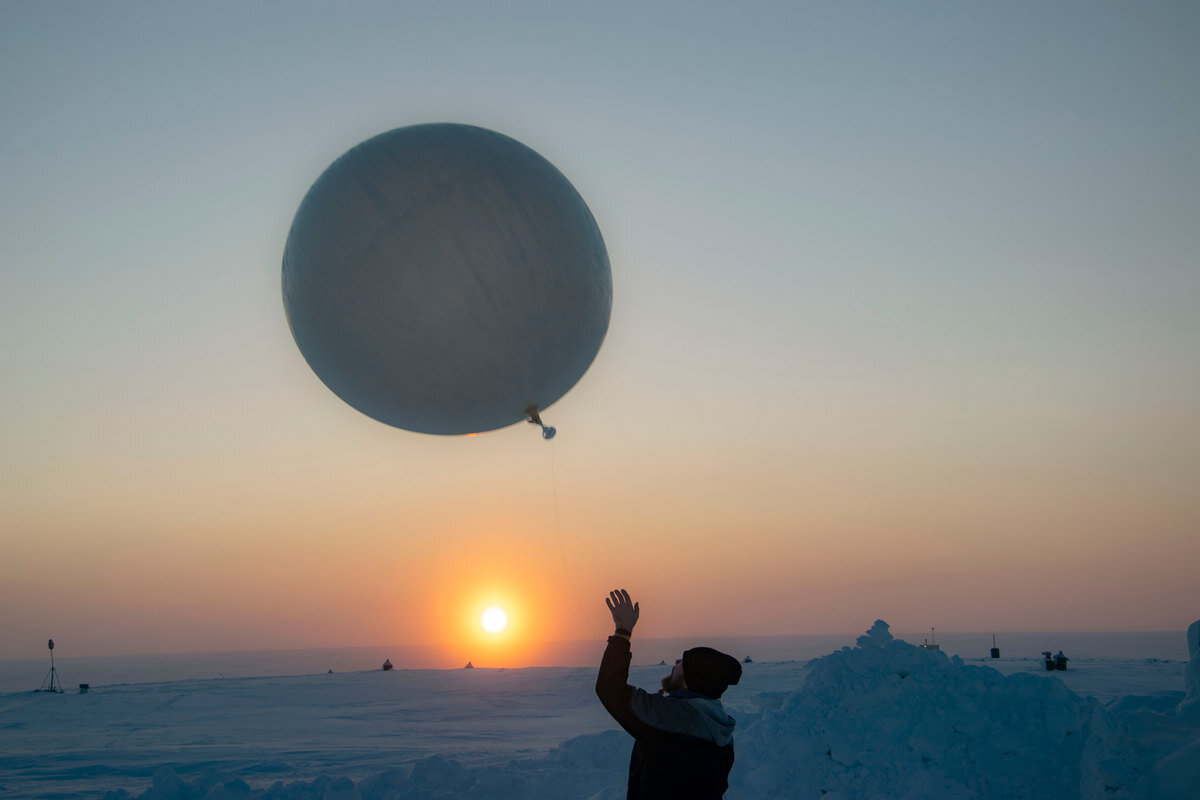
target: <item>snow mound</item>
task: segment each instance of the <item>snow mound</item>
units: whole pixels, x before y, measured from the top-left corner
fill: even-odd
[[[992,668],[966,665],[941,653],[893,639],[884,621],[878,621],[854,646],[815,660],[803,690],[789,697],[778,711],[768,712],[738,732],[738,756],[753,765],[732,797],[773,796],[841,798],[1013,798],[1080,797],[1082,756],[1099,706],[1098,701],[1077,695],[1060,682],[1022,673],[1006,677]],[[1121,782],[1090,774],[1088,781]]]

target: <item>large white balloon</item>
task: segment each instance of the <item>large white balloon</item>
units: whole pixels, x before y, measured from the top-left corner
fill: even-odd
[[[460,124],[428,124],[397,129],[365,141],[341,156],[314,182],[295,215],[284,252],[282,278],[285,312],[298,347],[318,377],[349,405],[388,425],[431,434],[466,434],[496,429],[528,418],[530,409],[543,410],[567,392],[587,370],[603,342],[611,314],[612,288],[609,261],[598,225],[577,191],[553,165],[524,144],[490,130]]]

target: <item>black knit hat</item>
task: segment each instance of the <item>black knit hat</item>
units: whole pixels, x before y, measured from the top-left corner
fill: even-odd
[[[713,698],[720,698],[727,687],[739,683],[743,668],[736,658],[709,647],[697,647],[684,651],[682,659],[684,679],[689,690]]]

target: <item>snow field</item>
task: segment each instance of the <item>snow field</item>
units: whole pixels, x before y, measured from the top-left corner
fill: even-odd
[[[186,681],[101,688],[88,695],[40,696],[25,693],[0,696],[0,798],[34,796],[158,800],[516,800],[520,799],[613,800],[623,797],[631,741],[604,713],[592,694],[593,670],[555,669],[368,672],[283,678]],[[895,640],[879,621],[856,644],[810,661],[747,664],[743,682],[726,694],[726,705],[738,720],[729,799],[782,798],[838,800],[995,799],[1045,798],[1191,800],[1200,796],[1200,703],[1196,693],[1200,653],[1189,662],[1089,660],[1063,673],[1038,673],[1036,662],[1009,660],[985,666]],[[665,667],[635,667],[630,681],[648,687],[656,685]],[[1141,693],[1118,695],[1112,690],[1124,681]]]

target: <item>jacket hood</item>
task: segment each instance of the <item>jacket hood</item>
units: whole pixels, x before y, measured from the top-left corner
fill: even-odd
[[[692,697],[683,699],[696,709],[707,733],[706,737],[719,746],[723,746],[731,742],[736,720],[725,711],[720,700],[704,697]]]
[[[687,691],[678,692],[670,696],[654,695],[638,690],[631,699],[631,710],[638,719],[656,729],[702,739],[723,747],[732,741],[735,719],[726,713],[720,700],[706,697]]]

